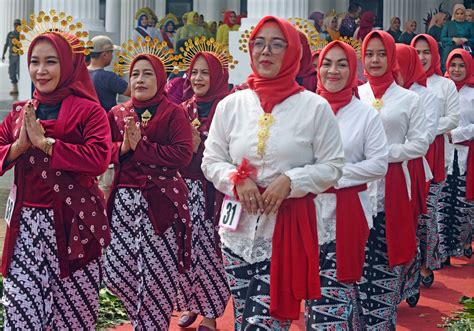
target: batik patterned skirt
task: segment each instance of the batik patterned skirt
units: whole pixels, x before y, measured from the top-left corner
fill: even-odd
[[[417,231],[417,236],[420,241],[420,247],[422,260],[420,264],[430,270],[435,270],[441,268],[441,259],[439,249],[439,243],[440,241],[438,227],[438,212],[440,199],[442,198],[442,190],[444,183],[436,183],[432,182],[429,187],[429,192],[427,200],[427,214],[420,215]]]
[[[291,323],[290,321],[280,321],[273,319],[270,315],[270,260],[266,260],[261,262],[250,264],[234,253],[224,245],[222,249],[224,261],[224,265],[231,292],[234,309],[234,331],[254,330],[265,331],[263,330],[272,331],[289,330]]]
[[[448,175],[447,180],[442,190],[442,197],[439,204],[438,223],[438,227],[440,238],[439,250],[441,259],[446,259],[447,257],[454,256],[458,257],[463,256],[464,246],[472,243],[472,233],[471,222],[474,217],[474,204],[465,200],[466,192],[466,176],[460,174],[458,163],[457,151],[455,151],[453,166],[453,171],[452,175]]]
[[[230,297],[230,293],[223,264],[222,257],[216,246],[216,234],[214,220],[212,218],[206,218],[206,202],[202,182],[198,180],[185,179],[187,185],[189,190],[189,208],[193,224],[192,247],[192,267],[188,273],[180,275],[177,302],[177,310],[184,311],[190,311],[209,318],[216,318],[223,315],[227,304]]]
[[[14,250],[13,258],[8,270],[8,274],[3,283],[4,288],[2,302],[5,309],[5,330],[42,330],[51,329],[90,330],[95,329],[99,302],[98,298],[101,273],[101,264],[99,259],[93,261],[66,278],[60,278],[58,251],[54,225],[54,217],[52,209],[30,208],[21,208],[20,228]]]
[[[422,263],[422,256],[420,248],[420,242],[417,237],[417,251],[415,257],[411,263],[403,268],[403,275],[399,302],[408,299],[408,298],[418,294],[421,282],[421,275],[420,270]]]
[[[381,212],[373,219],[373,224],[365,251],[366,253],[362,280],[356,286],[359,292],[359,296],[362,308],[362,312],[365,326],[365,330],[395,330],[396,324],[396,319],[397,305],[399,301],[401,287],[403,268],[401,267],[390,268],[388,260],[385,229],[385,213]]]
[[[114,198],[111,227],[112,240],[106,252],[104,275],[105,283],[112,293],[119,297],[123,303],[134,329],[143,330],[168,330],[177,291],[177,280],[178,276],[176,232],[174,227],[170,227],[162,236],[156,234],[147,214],[148,205],[140,190],[129,188],[120,188]]]
[[[322,297],[317,300],[307,300],[305,303],[305,318],[306,330],[363,330],[363,323],[361,307],[357,289],[354,284],[347,284],[338,282],[336,276],[336,242],[333,241],[320,246],[320,252],[319,256],[320,264],[320,284]]]

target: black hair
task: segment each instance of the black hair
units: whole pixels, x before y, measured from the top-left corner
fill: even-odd
[[[355,2],[353,2],[349,4],[348,11],[349,13],[353,13],[357,11],[359,8],[363,8],[362,7],[359,3]]]

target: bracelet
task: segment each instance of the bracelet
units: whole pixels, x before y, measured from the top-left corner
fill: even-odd
[[[229,177],[230,181],[234,186],[242,182],[247,178],[250,177],[254,177],[256,174],[256,168],[250,165],[248,160],[244,158],[241,164],[237,167],[235,172],[231,173]]]
[[[15,149],[18,154],[22,154],[26,151],[20,149],[18,141],[15,141],[13,144]]]

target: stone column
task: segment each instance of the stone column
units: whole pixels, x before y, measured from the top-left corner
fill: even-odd
[[[200,14],[204,15],[205,21],[217,21],[222,20],[223,17],[222,14],[225,9],[225,2],[220,0],[194,0],[193,5],[194,11],[196,11]]]
[[[93,31],[104,31],[104,25],[103,21],[99,19],[99,1],[95,0],[66,1],[62,0],[35,0],[35,12],[37,13],[41,10],[48,12],[52,9],[54,9],[58,12],[63,11],[68,15],[74,16],[74,19],[82,22],[86,30]]]
[[[239,40],[242,32],[256,25],[261,18],[268,15],[276,16],[288,19],[293,17],[304,18],[308,18],[309,0],[296,0],[292,1],[282,0],[248,0],[248,18],[242,20],[240,31],[232,32],[229,33],[229,48],[232,55],[238,62],[236,68],[230,71],[230,82],[236,84],[243,83],[250,72],[250,55],[239,50]]]
[[[238,14],[237,15],[241,14],[241,1],[239,0],[227,0],[226,2],[226,6],[225,10],[234,11]]]
[[[395,16],[400,17],[401,23],[401,28],[403,32],[404,23],[408,20],[413,19],[417,21],[417,34],[420,30],[424,32],[424,27],[422,27],[423,21],[419,14],[420,3],[419,1],[405,0],[384,0],[383,5],[383,15],[384,29],[387,30],[390,24],[390,19]]]
[[[166,0],[156,0],[155,7],[154,9],[157,16],[160,21],[167,13],[166,12]]]
[[[134,30],[137,24],[135,19],[135,15],[137,10],[144,7],[148,7],[154,10],[155,6],[155,0],[121,0],[121,13],[120,32],[120,36],[121,42],[125,42],[129,39],[131,39],[133,28]]]
[[[121,0],[106,0],[105,28],[106,32],[115,33],[120,33],[121,19]]]

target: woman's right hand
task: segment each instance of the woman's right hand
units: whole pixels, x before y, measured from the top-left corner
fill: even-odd
[[[197,153],[198,150],[201,143],[201,140],[200,133],[194,125],[191,125],[192,129],[193,150],[193,153]]]
[[[120,156],[124,155],[130,151],[130,144],[127,132],[125,127],[125,131],[123,135],[123,141],[121,145],[120,152]],[[127,124],[130,120],[130,118],[128,117],[124,120],[126,125]]]
[[[261,195],[255,182],[251,178],[247,178],[242,182],[235,186],[239,199],[245,211],[256,215],[259,211],[263,213],[264,207],[263,200]]]

